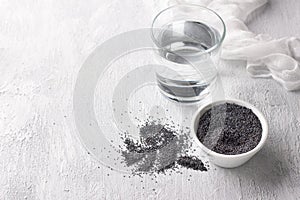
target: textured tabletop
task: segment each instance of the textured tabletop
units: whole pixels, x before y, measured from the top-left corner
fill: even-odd
[[[229,170],[216,167],[211,164],[211,169],[205,173],[191,172],[182,169],[183,174],[175,174],[171,176],[159,176],[154,181],[149,177],[123,177],[124,174],[112,171],[100,164],[89,155],[78,139],[73,117],[73,90],[79,69],[87,56],[92,52],[95,47],[113,36],[123,32],[149,26],[153,17],[160,9],[158,1],[140,0],[88,0],[84,1],[68,0],[50,0],[46,1],[34,0],[21,1],[11,0],[0,0],[0,7],[0,199],[115,199],[129,200],[134,199],[176,199],[181,200],[234,199],[300,199],[300,92],[287,92],[278,83],[271,79],[253,79],[248,76],[243,62],[227,62],[220,66],[219,70],[226,96],[245,100],[257,106],[267,118],[270,130],[269,137],[263,149],[252,159],[241,167]],[[255,13],[248,22],[250,29],[257,33],[267,33],[274,37],[295,36],[300,37],[300,0],[270,0],[269,4]],[[186,175],[192,173],[192,178]]]

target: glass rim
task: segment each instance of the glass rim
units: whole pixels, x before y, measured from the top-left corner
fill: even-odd
[[[165,48],[160,45],[154,34],[154,29],[161,29],[159,28],[154,28],[154,25],[158,18],[166,11],[179,7],[189,7],[187,6],[193,7],[197,7],[203,10],[206,10],[218,17],[221,22],[223,28],[223,32],[219,41],[213,46],[203,51],[195,53],[201,55],[208,53],[210,53],[219,48],[223,42],[225,38],[226,32],[226,26],[224,21],[220,15],[215,11],[211,9],[204,6],[199,5],[195,4],[180,4],[176,5],[170,6],[160,11],[154,18],[152,22],[151,29],[151,37],[157,47],[163,49],[168,52],[170,53],[174,53]]]

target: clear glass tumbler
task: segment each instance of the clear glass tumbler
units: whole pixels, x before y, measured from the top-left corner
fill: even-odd
[[[220,49],[222,43],[224,39],[226,30],[224,22],[218,14],[212,10],[201,6],[188,4],[186,5],[178,5],[170,7],[162,11],[154,18],[151,30],[152,39],[157,49],[157,61],[159,65],[156,75],[158,84],[163,94],[169,98],[181,102],[193,102],[201,100],[209,95],[213,89],[216,81],[217,74],[217,70],[216,66],[218,65]]]

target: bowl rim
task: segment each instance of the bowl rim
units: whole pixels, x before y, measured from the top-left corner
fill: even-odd
[[[191,129],[193,136],[193,137],[202,150],[210,156],[220,157],[225,158],[233,158],[244,157],[248,156],[253,155],[259,151],[262,148],[266,141],[268,134],[268,124],[266,119],[260,110],[259,110],[253,105],[247,102],[241,100],[230,98],[226,98],[226,99],[209,102],[206,103],[199,107],[199,108],[194,114],[192,120],[192,124]],[[198,124],[196,124],[201,116],[209,109],[214,105],[218,105],[223,103],[234,103],[238,105],[243,106],[249,109],[251,109],[254,114],[259,118],[262,128],[262,135],[260,140],[256,147],[249,151],[244,153],[232,155],[221,154],[211,150],[208,148],[198,139],[197,134]]]

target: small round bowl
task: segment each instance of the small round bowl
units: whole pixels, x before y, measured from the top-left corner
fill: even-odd
[[[266,120],[262,113],[258,109],[252,105],[246,102],[240,100],[232,99],[219,100],[221,101],[210,102],[203,105],[197,110],[192,119],[192,134],[196,142],[200,147],[207,155],[212,163],[221,167],[228,168],[234,168],[239,166],[245,163],[255,155],[264,145],[267,138],[268,132],[268,125]],[[258,117],[262,126],[262,136],[260,141],[257,146],[253,149],[245,153],[233,155],[227,155],[218,153],[213,151],[209,149],[201,143],[197,136],[197,132],[199,120],[202,115],[213,106],[218,105],[225,103],[233,103],[251,109],[254,114]]]

